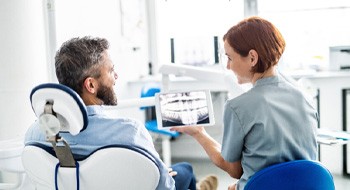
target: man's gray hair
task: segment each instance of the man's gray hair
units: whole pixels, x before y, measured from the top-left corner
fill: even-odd
[[[63,43],[61,47],[57,52],[55,58],[56,75],[59,82],[60,83],[69,87],[76,91],[78,94],[82,94],[82,87],[84,80],[88,77],[94,77],[98,78],[100,76],[99,69],[99,64],[103,62],[103,52],[109,48],[109,44],[107,40],[103,38],[93,38],[89,36],[79,38],[74,38]]]

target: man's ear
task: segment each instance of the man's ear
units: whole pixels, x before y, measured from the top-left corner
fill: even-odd
[[[97,84],[95,79],[91,77],[89,77],[85,79],[83,85],[86,90],[87,91],[92,94],[94,94],[97,90]]]
[[[253,67],[257,64],[259,55],[258,54],[254,49],[251,49],[248,54],[250,63],[251,63],[252,68]]]

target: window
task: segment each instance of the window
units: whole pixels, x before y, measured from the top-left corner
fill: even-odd
[[[332,46],[343,46],[350,45],[350,21],[350,1],[346,0],[302,0],[284,1],[264,0],[258,2],[258,15],[269,20],[279,28],[286,41],[287,45],[286,50],[281,61],[281,67],[286,70],[290,71],[302,69],[321,70],[325,70],[329,68],[329,54],[329,48]]]
[[[171,54],[171,38],[175,44],[176,48],[187,43],[190,41],[194,42],[186,48],[197,48],[204,44],[211,47],[197,49],[196,55],[192,56],[188,56],[188,49],[175,49],[175,52],[179,53],[183,52],[183,55],[176,55],[175,62],[182,60],[195,60],[194,62],[198,63],[197,59],[204,59],[208,60],[209,57],[211,62],[215,62],[215,57],[213,56],[201,57],[203,53],[214,51],[214,38],[218,40],[219,46],[222,46],[222,36],[226,33],[228,29],[242,19],[244,10],[243,1],[215,0],[165,0],[161,1],[156,1],[157,21],[157,54],[158,60],[157,67],[165,63],[169,63],[172,61]]]

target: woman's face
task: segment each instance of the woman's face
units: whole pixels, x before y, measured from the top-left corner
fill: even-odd
[[[245,57],[243,57],[236,52],[234,50],[229,44],[226,39],[224,42],[225,55],[226,53],[227,57],[227,69],[232,70],[236,76],[239,84],[249,83],[252,81],[253,77],[253,73],[250,72],[252,65],[249,56]]]

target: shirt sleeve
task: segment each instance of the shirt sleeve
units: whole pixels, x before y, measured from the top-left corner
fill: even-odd
[[[244,142],[244,134],[241,121],[240,121],[238,116],[235,110],[231,107],[229,103],[226,103],[225,106],[224,111],[224,115],[223,119],[224,127],[223,137],[222,148],[221,153],[224,159],[229,162],[235,162],[241,160],[242,153]]]
[[[41,142],[45,143],[46,141],[46,137],[42,131],[41,130],[39,126],[39,122],[37,121],[35,121],[28,129],[25,134],[24,143],[25,144],[33,142]]]

